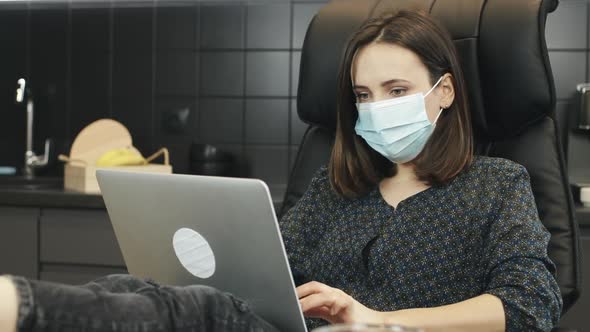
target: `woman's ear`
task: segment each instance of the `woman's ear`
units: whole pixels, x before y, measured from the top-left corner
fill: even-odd
[[[446,73],[440,84],[442,94],[440,102],[440,108],[445,109],[449,108],[452,104],[454,100],[455,95],[454,80],[453,76],[449,73]]]

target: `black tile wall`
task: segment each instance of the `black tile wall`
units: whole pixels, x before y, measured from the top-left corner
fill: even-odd
[[[77,8],[71,10],[71,44],[72,48],[83,50],[98,51],[108,51],[110,48],[110,27],[111,17],[109,8]]]
[[[587,153],[589,144],[590,144],[587,133],[579,132],[571,132],[569,136],[568,161],[569,162],[568,166],[570,178],[578,178],[581,176],[585,177],[580,181],[587,182],[588,180],[588,165],[590,165],[590,154]]]
[[[18,7],[15,8],[11,6],[8,11],[0,11],[0,31],[10,31],[10,34],[0,34],[0,60],[0,101],[0,109],[3,115],[3,119],[0,123],[0,164],[6,165],[19,166],[23,158],[23,152],[25,148],[25,110],[24,106],[15,106],[15,89],[17,84],[17,80],[22,77],[27,77],[26,40],[27,27],[26,23],[27,11]]]
[[[47,138],[52,137],[56,139],[62,140],[65,135],[52,135],[52,133],[67,133],[69,129],[69,114],[68,110],[69,106],[67,101],[65,92],[56,88],[55,86],[49,84],[48,90],[35,97],[36,103],[35,102],[36,110],[34,121],[35,131],[34,144],[38,152],[42,151],[43,141]]]
[[[154,13],[155,9],[151,7],[117,7],[113,9],[114,15],[114,34],[114,46],[115,50],[132,50],[135,52],[150,52],[153,46],[153,33],[152,28],[154,21]]]
[[[72,94],[71,107],[72,111],[70,115],[71,131],[74,135],[84,128],[88,124],[98,119],[110,117],[109,104],[109,100],[107,96],[93,95]],[[67,154],[70,151],[62,151]]]
[[[70,61],[70,55],[68,47],[69,16],[66,4],[31,4],[31,9],[29,13],[30,23],[30,54],[28,55],[29,67],[27,78],[29,87],[34,87],[33,94],[36,110],[33,123],[35,128],[34,147],[38,152],[41,148],[46,137],[51,137],[60,140],[66,136],[69,130],[69,85],[67,73]],[[53,136],[52,133],[60,133]]]
[[[113,99],[113,117],[124,123],[132,133],[144,136],[151,136],[153,127],[152,110],[152,102],[132,97],[119,97],[115,96]]]
[[[193,50],[198,44],[198,26],[199,10],[198,6],[190,7],[183,6],[165,7],[161,6],[157,8],[157,21],[156,44],[158,49],[186,49]]]
[[[288,49],[290,45],[290,25],[288,24],[291,20],[291,11],[290,4],[253,4],[247,6],[247,41],[246,48],[271,49]]]
[[[197,92],[196,87],[196,80],[197,74],[196,70],[198,59],[197,53],[193,50],[159,50],[156,54],[156,94],[161,95],[173,95],[196,96]]]
[[[147,155],[160,146],[169,147],[175,172],[188,172],[190,143],[210,143],[233,154],[239,164],[235,175],[260,177],[268,181],[275,196],[283,190],[300,141],[307,127],[297,116],[295,102],[302,45],[307,27],[313,15],[329,0],[250,1],[187,1],[177,2],[134,2],[128,7],[121,1],[105,3],[100,7],[65,1],[61,4],[9,3],[0,6],[0,107],[8,116],[0,124],[0,164],[20,166],[24,149],[24,110],[14,105],[14,91],[18,77],[29,77],[33,85],[38,116],[35,134],[38,146],[46,136],[69,141],[88,123],[102,117],[114,117],[128,126],[138,147]],[[549,15],[546,34],[560,105],[571,105],[576,84],[590,80],[588,19],[590,0],[562,0],[557,10]],[[560,107],[565,114],[572,107]]]
[[[9,142],[22,148],[22,153],[18,155],[18,158],[10,158],[2,151],[2,162],[6,165],[14,165],[12,166],[20,165],[20,161],[24,159],[25,137],[25,111],[24,106],[20,107],[14,106],[5,110],[3,115],[12,121],[0,121],[0,129],[1,133],[0,138],[0,142]],[[17,165],[13,161],[18,161]],[[11,161],[14,163],[9,163]]]
[[[246,95],[255,96],[289,96],[289,52],[284,52],[267,51],[263,52],[246,52]]]
[[[588,32],[589,26],[588,18],[590,14],[589,0],[561,0],[556,11],[548,15],[546,27],[546,38],[553,74],[555,79],[557,96],[559,100],[569,100],[575,92],[576,84],[584,82],[588,79],[588,70],[587,57],[590,46],[588,42],[590,36]]]
[[[200,80],[200,89],[201,95],[228,96],[242,96],[244,89],[244,56],[243,52],[214,52],[204,51],[200,53],[201,64],[200,67],[201,71]]]
[[[572,98],[576,90],[576,84],[585,82],[586,78],[586,72],[585,68],[586,60],[586,52],[577,52],[559,51],[555,50],[550,52],[549,55],[555,81],[557,98],[560,99],[567,99]]]
[[[16,83],[19,78],[24,77],[28,77],[29,69],[27,65],[27,39],[29,27],[27,24],[28,13],[26,4],[20,3],[12,3],[14,4],[4,6],[4,10],[0,11],[0,30],[6,33],[0,33],[0,74],[0,109],[3,113],[12,115],[21,114],[14,104]],[[14,136],[20,127],[15,125],[12,121],[0,121],[0,137],[13,139],[16,144],[24,146],[24,135]]]
[[[301,56],[301,52],[299,51],[294,51],[293,53],[292,51],[291,70],[291,95],[295,96],[296,94],[297,96],[297,91],[299,79],[299,75]]]
[[[276,188],[275,192],[279,192],[286,183],[284,180],[287,176],[289,164],[289,149],[287,148],[273,146],[251,145],[244,148],[244,157],[250,166],[251,168],[250,173],[252,177],[259,178],[268,183],[270,188]]]
[[[130,97],[126,96],[120,97],[117,96],[112,98],[112,117],[127,127],[132,135],[133,141],[142,152],[152,150],[152,138],[154,134],[154,123],[152,105],[153,105],[151,101],[136,97]]]
[[[65,52],[68,26],[68,13],[67,6],[55,4],[48,8],[40,8],[36,10],[31,10],[30,14],[31,34],[31,44],[32,48],[40,52]]]
[[[0,34],[0,49],[4,50],[7,49],[15,49],[24,50],[27,46],[27,35],[28,29],[27,20],[28,12],[25,4],[12,4],[8,5],[4,5],[2,11],[0,11],[0,31],[9,32]]]
[[[244,5],[234,2],[221,2],[214,4],[203,4],[200,8],[200,16],[199,20],[200,26],[200,44],[201,48],[228,48],[241,49],[244,45]]]
[[[249,99],[246,101],[245,120],[245,142],[255,144],[276,144],[287,145],[289,141],[289,99]]]
[[[327,0],[301,1],[196,1],[78,2],[47,3],[41,2],[9,3],[0,5],[0,31],[11,31],[0,35],[0,108],[10,114],[7,121],[0,122],[0,138],[12,140],[11,149],[0,144],[0,164],[19,166],[24,152],[24,109],[13,104],[16,80],[24,76],[32,82],[36,109],[35,146],[41,146],[45,137],[57,138],[61,143],[58,153],[68,153],[68,144],[83,127],[100,118],[111,117],[120,121],[129,128],[135,144],[146,156],[161,146],[168,146],[175,172],[189,172],[189,148],[193,142],[213,144],[235,155],[237,166],[235,175],[260,177],[269,182],[274,196],[282,196],[293,155],[307,126],[297,118],[295,101],[301,45],[306,28],[313,15]]]
[[[65,48],[60,52],[49,52],[45,53],[37,52],[31,55],[31,61],[30,82],[32,87],[33,83],[37,87],[35,95],[42,95],[50,93],[54,90],[58,90],[63,92],[66,88],[66,83],[67,75],[66,71],[68,66],[68,58]]]
[[[587,39],[588,14],[587,10],[588,2],[585,0],[566,0],[561,1],[556,11],[548,15],[546,26],[546,35],[548,48],[553,49],[578,49],[585,50],[588,48]]]
[[[244,104],[242,99],[237,99],[205,98],[201,98],[199,108],[200,113],[199,122],[199,134],[203,142],[210,143],[230,143],[239,144],[243,143],[243,128]]]
[[[71,93],[73,99],[79,96],[85,97],[90,96],[108,96],[110,84],[110,54],[105,51],[99,51],[91,52],[87,50],[76,49],[71,51]]]
[[[23,56],[25,50],[15,49],[7,49],[1,50],[0,73],[3,73],[0,76],[0,101],[1,109],[6,110],[13,107],[10,105],[14,104],[15,93],[18,79],[22,77],[28,77],[27,61],[26,56]]]
[[[134,96],[148,102],[152,94],[152,87],[153,53],[149,52],[129,51],[129,53],[120,52],[115,52],[113,59],[113,77],[112,94],[115,96]]]
[[[562,0],[555,12],[549,14],[546,27],[546,37],[552,69],[555,81],[557,97],[557,119],[559,127],[567,132],[562,134],[563,146],[567,154],[567,160],[570,177],[576,177],[578,169],[588,168],[590,161],[587,157],[590,146],[590,142],[587,138],[588,134],[583,134],[571,130],[576,124],[575,116],[577,112],[576,95],[576,84],[590,81],[590,64],[588,58],[590,44],[588,41],[590,37],[589,33],[590,1],[586,0]]]
[[[158,96],[155,99],[155,133],[152,139],[152,145],[153,149],[145,154],[149,155],[162,147],[166,147],[169,150],[170,162],[175,173],[185,173],[189,172],[189,157],[190,145],[196,138],[196,134],[198,126],[196,100],[194,97],[188,97],[174,96],[170,97]],[[162,156],[154,162],[163,162]]]

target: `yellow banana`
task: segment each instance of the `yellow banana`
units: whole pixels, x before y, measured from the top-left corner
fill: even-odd
[[[145,158],[140,154],[134,150],[127,148],[121,148],[108,151],[99,157],[96,163],[96,166],[101,167],[123,166],[142,165],[146,164]]]
[[[97,159],[96,164],[98,166],[108,166],[110,162],[111,159],[124,153],[123,149],[114,149],[108,151],[104,153]]]

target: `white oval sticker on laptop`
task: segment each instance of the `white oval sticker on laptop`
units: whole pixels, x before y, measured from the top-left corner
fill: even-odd
[[[184,268],[194,276],[205,279],[211,277],[215,271],[215,258],[212,250],[207,240],[199,233],[191,229],[185,228],[181,228],[176,231],[173,237],[173,247],[177,257]]]

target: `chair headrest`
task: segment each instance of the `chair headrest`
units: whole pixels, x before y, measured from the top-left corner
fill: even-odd
[[[345,45],[352,34],[367,18],[402,9],[421,9],[428,12],[450,32],[458,52],[464,73],[476,136],[492,140],[509,137],[519,133],[530,124],[547,115],[553,116],[555,104],[555,90],[544,37],[546,15],[557,7],[557,0],[373,0],[337,0],[328,4],[315,16],[308,28],[302,51],[298,92],[298,113],[300,118],[309,124],[317,125],[334,130],[336,125],[336,91],[339,66]]]

